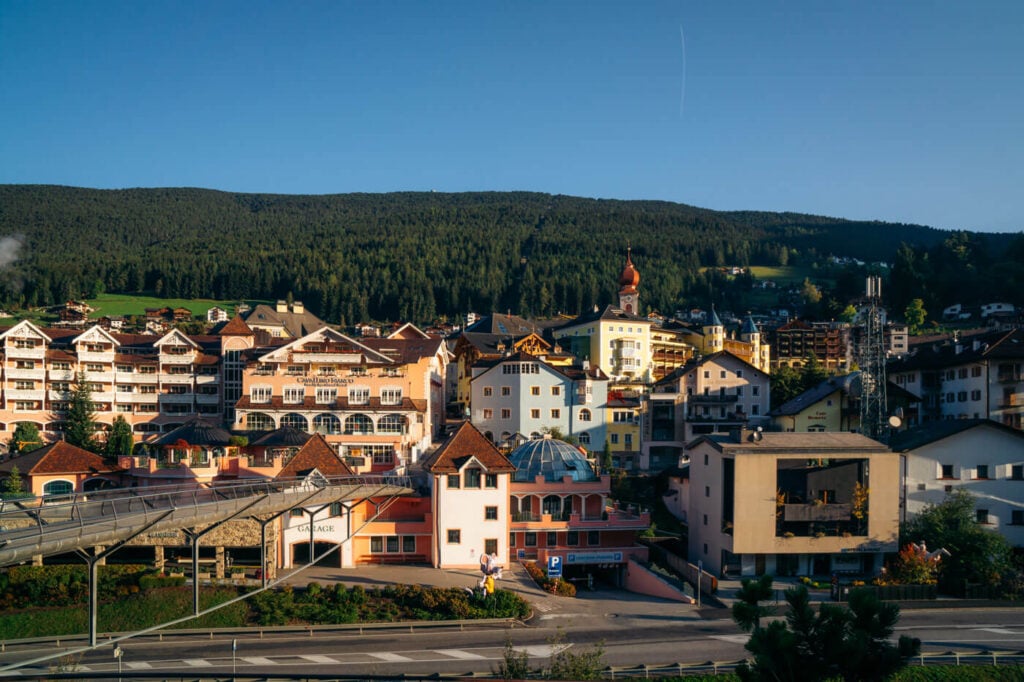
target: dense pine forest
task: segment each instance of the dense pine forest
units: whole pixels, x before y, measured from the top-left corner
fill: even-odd
[[[198,189],[93,190],[67,187],[0,185],[0,237],[6,246],[0,283],[0,301],[7,307],[47,306],[103,292],[147,293],[164,297],[235,299],[300,299],[327,321],[346,323],[370,319],[423,321],[475,311],[508,310],[534,315],[573,314],[612,301],[627,244],[641,273],[644,305],[667,313],[686,305],[728,302],[730,283],[712,266],[817,264],[830,255],[896,263],[894,297],[927,297],[936,306],[946,294],[992,296],[990,270],[995,266],[1002,282],[1018,283],[1011,300],[1021,291],[1024,245],[1019,237],[946,232],[921,226],[844,220],[791,213],[717,212],[669,202],[601,200],[523,192],[354,194],[315,196],[230,193]],[[957,268],[971,276],[940,285],[945,268]]]

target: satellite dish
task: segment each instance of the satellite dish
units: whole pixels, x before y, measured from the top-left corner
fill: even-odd
[[[889,417],[888,422],[889,426],[894,429],[899,428],[902,424],[902,419],[898,416],[894,415]]]

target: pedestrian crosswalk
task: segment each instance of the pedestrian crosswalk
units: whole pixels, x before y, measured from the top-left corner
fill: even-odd
[[[141,661],[123,661],[124,667],[129,670],[150,671],[210,668],[229,669],[234,667],[240,670],[248,668],[270,668],[280,666],[328,666],[363,665],[375,663],[426,663],[450,661],[501,661],[505,654],[504,647],[481,647],[469,649],[434,649],[394,652],[362,652],[319,654],[292,654],[276,656],[259,656],[239,655],[233,659],[229,656],[202,658],[188,658]],[[528,646],[523,649],[531,658],[548,658],[558,651],[572,645],[553,645]],[[117,670],[116,664],[77,665],[74,671],[86,673],[103,673]]]

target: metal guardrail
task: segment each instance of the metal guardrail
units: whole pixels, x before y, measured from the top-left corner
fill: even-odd
[[[329,495],[333,491],[346,490],[338,499],[363,496],[379,490],[381,494],[400,494],[413,488],[409,477],[387,475],[253,480],[227,483],[175,485],[106,490],[68,495],[24,498],[0,502],[0,565],[25,560],[26,545],[36,543],[36,553],[50,553],[73,550],[78,544],[107,544],[121,540],[125,533],[138,532],[156,524],[173,524],[183,521],[203,521],[204,517],[251,508],[252,514],[280,510],[318,493]]]

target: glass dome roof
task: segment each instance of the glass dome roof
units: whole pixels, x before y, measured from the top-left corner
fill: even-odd
[[[514,450],[508,457],[516,468],[512,481],[531,482],[539,475],[543,475],[546,482],[560,482],[564,476],[570,476],[574,481],[581,482],[597,481],[598,477],[584,455],[575,447],[561,440],[544,438],[529,441]]]

